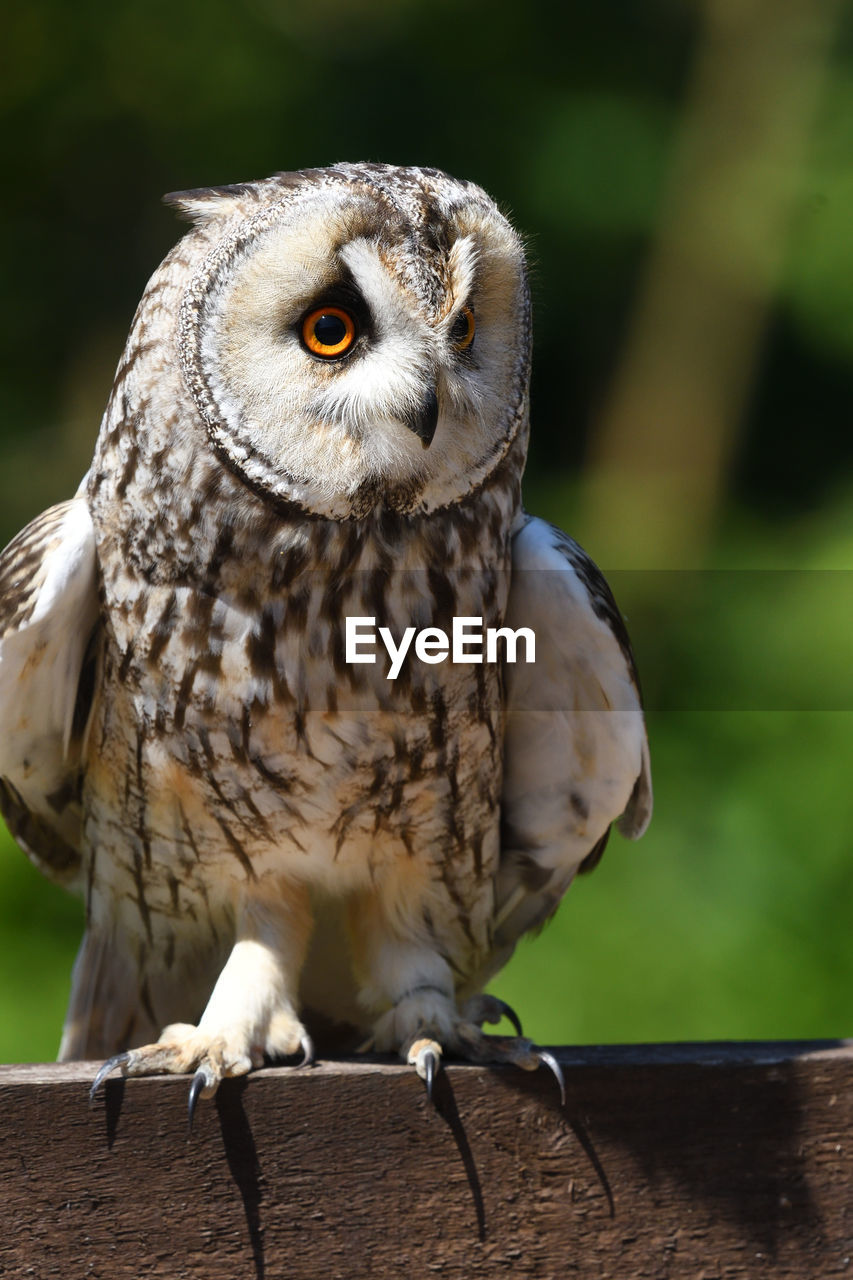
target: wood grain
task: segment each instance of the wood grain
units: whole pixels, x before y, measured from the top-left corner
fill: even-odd
[[[322,1064],[310,1070],[271,1069],[223,1085],[214,1101],[200,1104],[193,1135],[186,1134],[187,1078],[110,1081],[91,1108],[86,1097],[96,1064],[0,1067],[0,1227],[0,1276],[267,1280],[271,1278],[551,1276],[622,1280],[754,1280],[757,1276],[811,1280],[853,1273],[853,1042],[813,1042],[555,1049],[566,1074],[567,1107],[561,1112],[556,1084],[547,1074],[452,1065],[438,1080],[438,1112],[427,1105],[422,1084],[410,1070],[381,1059]]]

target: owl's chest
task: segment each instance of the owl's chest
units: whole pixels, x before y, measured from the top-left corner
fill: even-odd
[[[117,811],[118,826],[143,844],[150,862],[165,866],[180,858],[220,859],[237,874],[283,871],[319,882],[359,881],[405,851],[428,863],[491,841],[497,818],[502,728],[501,669],[486,653],[487,633],[500,625],[506,604],[505,573],[481,566],[474,570],[417,569],[382,575],[361,569],[339,578],[314,570],[252,610],[234,599],[191,590],[151,592],[141,624],[133,631],[120,613],[106,654],[87,790],[98,812]]]

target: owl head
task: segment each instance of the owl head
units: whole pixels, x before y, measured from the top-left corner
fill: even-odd
[[[331,518],[359,516],[380,503],[402,511],[433,510],[458,501],[493,473],[512,446],[525,447],[530,342],[529,297],[523,251],[517,234],[482,189],[431,169],[342,163],[329,168],[284,174],[257,183],[176,193],[165,198],[196,224],[180,250],[187,277],[179,308],[177,340],[181,373],[203,428],[222,462],[256,493]]]

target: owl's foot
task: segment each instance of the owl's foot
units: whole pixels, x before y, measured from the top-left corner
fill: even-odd
[[[191,1126],[198,1098],[212,1096],[223,1078],[243,1075],[263,1065],[265,1058],[276,1060],[302,1053],[302,1066],[313,1062],[314,1045],[298,1015],[298,978],[311,928],[311,912],[307,889],[282,882],[277,884],[278,896],[251,897],[243,905],[238,937],[217,979],[198,1025],[175,1023],[166,1027],[158,1041],[109,1058],[98,1073],[91,1089],[92,1097],[106,1075],[118,1067],[127,1076],[194,1073],[189,1096],[189,1118]]]
[[[310,1065],[314,1058],[314,1048],[310,1037],[296,1018],[289,1018],[287,1028],[277,1025],[275,1035],[268,1034],[264,1043],[252,1043],[242,1027],[212,1033],[191,1024],[174,1024],[166,1028],[157,1042],[113,1056],[101,1066],[90,1090],[92,1100],[104,1079],[114,1070],[120,1068],[124,1076],[139,1076],[194,1073],[189,1096],[189,1121],[191,1126],[198,1098],[212,1096],[223,1078],[242,1075],[263,1065],[265,1052],[272,1056],[289,1056],[301,1051],[303,1055],[299,1067]]]
[[[404,1060],[414,1067],[426,1086],[428,1095],[432,1099],[434,1082],[446,1053],[482,1065],[509,1064],[530,1071],[545,1065],[554,1075],[560,1088],[561,1100],[565,1104],[565,1086],[560,1066],[552,1055],[522,1036],[520,1021],[512,1009],[497,997],[481,994],[473,996],[459,1008],[450,992],[428,981],[412,987],[377,1019],[371,1036],[361,1049],[386,1051],[398,1048]],[[490,1035],[483,1032],[483,1023],[496,1024],[505,1016],[519,1033],[515,1036]]]
[[[467,1060],[488,1065],[506,1063],[527,1070],[535,1070],[544,1065],[555,1075],[560,1091],[561,1103],[564,1107],[566,1100],[564,1078],[559,1064],[552,1054],[522,1037],[487,1036],[471,1023],[460,1022],[450,1038],[454,1051]],[[412,1042],[406,1055],[407,1062],[415,1067],[417,1074],[424,1080],[428,1099],[432,1101],[434,1081],[441,1066],[444,1048],[437,1040],[423,1034]],[[477,1035],[471,1035],[472,1029]]]
[[[504,1018],[511,1022],[519,1037],[523,1034],[520,1019],[510,1005],[495,996],[482,993],[470,998],[462,1008],[462,1019],[480,1028],[486,1023],[496,1025]],[[428,1099],[432,1101],[433,1087],[435,1076],[440,1069],[443,1049],[435,1040],[424,1038],[415,1041],[409,1048],[407,1056],[408,1063],[415,1066],[417,1073],[425,1082]]]
[[[367,1047],[386,1049],[401,1045],[401,1055],[416,1071],[426,1085],[428,1097],[432,1099],[434,1082],[446,1053],[482,1065],[509,1064],[530,1071],[545,1065],[556,1077],[562,1101],[565,1105],[565,1085],[560,1067],[553,1055],[522,1036],[520,1021],[512,1009],[497,997],[480,994],[472,997],[458,1010],[450,996],[438,989],[425,984],[410,991],[379,1019]],[[490,1035],[483,1032],[483,1023],[496,1024],[505,1016],[519,1033],[515,1036]]]

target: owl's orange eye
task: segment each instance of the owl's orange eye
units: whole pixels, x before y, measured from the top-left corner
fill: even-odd
[[[315,355],[329,359],[339,358],[347,353],[352,347],[356,337],[356,327],[353,318],[347,311],[335,306],[327,306],[314,309],[306,315],[302,322],[301,329],[302,340],[308,351]]]
[[[465,307],[457,314],[450,331],[451,339],[457,350],[465,350],[470,347],[474,339],[476,328],[475,316],[470,308]]]

